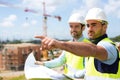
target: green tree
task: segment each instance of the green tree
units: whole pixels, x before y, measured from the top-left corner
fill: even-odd
[[[110,39],[116,42],[120,42],[120,35],[118,36],[117,36],[113,38]]]

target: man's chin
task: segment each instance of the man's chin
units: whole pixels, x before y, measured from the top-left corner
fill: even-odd
[[[72,37],[76,37],[76,35],[72,35]]]
[[[92,35],[91,37],[89,34],[89,38],[92,39],[94,39]]]

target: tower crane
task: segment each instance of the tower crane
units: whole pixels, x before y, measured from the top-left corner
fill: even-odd
[[[54,15],[50,15],[46,13],[46,9],[45,2],[42,2],[43,6],[43,35],[46,36],[47,36],[47,17],[52,17],[58,19],[58,21],[61,21],[61,17],[59,16]],[[20,6],[14,5],[7,2],[0,1],[0,5],[4,6],[5,7],[19,8],[25,9],[23,10],[26,12],[38,13],[38,11],[28,8],[24,8]],[[27,18],[26,17],[26,19],[27,19]]]
[[[54,15],[50,15],[46,13],[46,9],[45,2],[42,2],[43,6],[43,36],[47,36],[47,18],[50,17],[58,19],[58,21],[61,21],[61,17],[59,16]],[[42,60],[48,60],[48,51],[46,50],[42,50],[42,52],[40,52],[44,55],[43,56]],[[35,11],[33,10],[27,9],[24,11],[29,12],[34,12],[35,14]],[[52,55],[53,55],[53,54],[52,53]]]
[[[45,2],[42,2],[43,6],[43,35],[46,36],[47,36],[47,18],[50,17],[58,19],[58,21],[61,21],[61,17],[60,16],[52,15],[46,13],[46,9]],[[32,9],[27,8],[23,11],[28,12],[38,13],[38,12]]]
[[[57,21],[61,21],[61,17],[59,16],[54,15],[50,15],[46,13],[46,9],[45,2],[43,2],[43,32],[44,30],[43,35],[46,36],[47,36],[47,17],[51,17],[56,18],[59,20]]]
[[[46,13],[46,9],[45,2],[42,2],[43,6],[43,26],[42,24],[43,30],[43,35],[46,36],[47,36],[47,18],[50,17],[58,19],[58,21],[61,21],[61,17],[60,16],[52,15]],[[4,6],[16,8],[21,8],[23,7],[13,5],[6,2],[1,2],[0,0],[0,4]],[[43,56],[43,60],[48,60],[48,52],[49,51],[45,50],[43,51],[42,52]],[[38,13],[38,12],[32,9],[26,8],[24,8],[24,11],[27,12]],[[27,19],[27,18],[26,17],[26,19]]]

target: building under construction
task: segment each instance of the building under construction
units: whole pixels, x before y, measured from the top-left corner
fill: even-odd
[[[41,54],[40,49],[40,45],[28,43],[24,43],[20,44],[8,44],[4,45],[4,47],[0,52],[0,70],[23,70],[24,68],[24,64],[27,57],[29,53],[34,52],[35,56],[36,59],[39,60],[40,60]]]

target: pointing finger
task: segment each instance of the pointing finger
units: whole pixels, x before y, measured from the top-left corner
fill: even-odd
[[[35,38],[44,39],[46,37],[44,36],[35,36]]]

